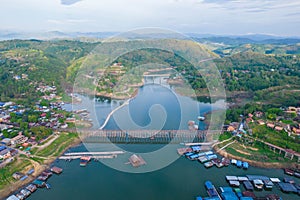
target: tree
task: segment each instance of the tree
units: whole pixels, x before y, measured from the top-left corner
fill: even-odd
[[[20,122],[20,128],[23,130],[27,130],[28,128],[28,122]]]
[[[36,115],[28,115],[28,122],[34,123],[38,122],[38,116]]]
[[[37,141],[41,140],[41,139],[45,138],[53,133],[53,130],[51,128],[47,128],[43,126],[36,126],[38,127],[33,127],[29,130],[35,135]]]

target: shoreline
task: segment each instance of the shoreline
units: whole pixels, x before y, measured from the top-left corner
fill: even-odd
[[[0,192],[0,199],[4,199],[13,194],[25,186],[29,184],[34,180],[45,170],[49,168],[54,163],[57,158],[63,154],[68,150],[71,148],[76,146],[82,143],[82,140],[78,137],[57,156],[56,157],[52,157],[47,160],[42,164],[39,164],[38,168],[36,169],[35,170],[35,175],[32,175],[28,177],[28,179],[22,182],[17,182],[14,184],[5,186]],[[290,168],[299,169],[300,165],[296,163],[282,163],[274,162],[276,163],[263,162],[251,160],[238,156],[236,156],[227,152],[225,151],[227,150],[221,150],[216,146],[214,146],[213,149],[218,155],[231,159],[235,159],[240,160],[244,162],[248,162],[251,166],[260,168],[271,169],[275,169]]]
[[[300,169],[300,164],[294,163],[288,163],[270,162],[259,162],[261,161],[250,160],[246,158],[234,155],[229,153],[225,150],[221,150],[216,146],[214,146],[213,149],[216,153],[224,157],[231,159],[235,159],[240,160],[244,162],[248,162],[251,166],[260,168],[271,169],[278,169],[289,168]]]
[[[10,184],[8,184],[0,190],[0,199],[4,199],[13,194],[25,186],[29,184],[33,181],[39,176],[40,176],[43,171],[50,168],[51,166],[55,161],[56,160],[69,149],[78,145],[83,141],[79,138],[81,137],[77,137],[74,141],[63,150],[58,156],[49,158],[50,159],[45,160],[43,164],[39,164],[36,169],[34,165],[34,171],[35,169],[34,175],[30,175],[27,179],[21,182],[18,180],[17,182]]]

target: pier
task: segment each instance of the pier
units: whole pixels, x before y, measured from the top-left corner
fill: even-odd
[[[124,154],[124,151],[113,151],[109,152],[78,152],[66,153],[63,155],[68,156],[82,156],[95,155],[93,156],[100,155],[107,155],[112,154],[110,155]]]
[[[123,151],[107,151],[105,152],[78,152],[66,153],[58,158],[61,160],[67,160],[80,159],[87,156],[94,159],[110,159],[118,157],[116,156],[118,155],[126,153]]]
[[[89,156],[94,159],[110,159],[115,158],[118,156],[115,154],[113,155],[105,155],[99,156],[93,155]],[[64,160],[69,160],[78,159],[82,158],[82,156],[61,156],[57,159]]]

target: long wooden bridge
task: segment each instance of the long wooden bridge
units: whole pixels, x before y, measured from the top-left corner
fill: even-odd
[[[127,130],[129,131],[121,130],[76,130],[84,142],[91,143],[104,143],[108,142],[117,143],[196,143],[201,145],[202,143],[205,145],[209,142],[213,141],[215,137],[214,136],[221,133],[220,130],[211,131],[203,130],[197,130],[193,131],[187,130]]]

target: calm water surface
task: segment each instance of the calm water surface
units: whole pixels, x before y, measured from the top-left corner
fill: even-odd
[[[216,187],[228,185],[225,179],[225,175],[237,175],[256,174],[282,178],[285,176],[282,170],[270,169],[264,169],[251,167],[247,170],[238,169],[233,166],[226,167],[219,169],[215,167],[207,169],[201,164],[196,161],[190,161],[182,157],[170,165],[164,168],[153,172],[132,174],[118,171],[109,167],[101,162],[91,162],[85,167],[79,167],[79,160],[75,160],[70,162],[62,161],[56,161],[54,164],[64,169],[62,175],[53,175],[48,181],[52,187],[50,190],[44,189],[39,189],[28,199],[35,200],[59,200],[70,199],[74,200],[93,199],[116,200],[124,199],[137,200],[171,199],[176,200],[195,199],[197,195],[207,196],[204,184],[205,180],[210,180],[214,183]],[[129,125],[128,118],[131,117],[135,124],[141,127],[146,127],[150,124],[156,126],[160,122],[150,117],[158,117],[165,112],[168,116],[162,129],[186,129],[188,120],[197,120],[197,116],[205,113],[217,107],[217,104],[201,103],[187,97],[178,96],[171,92],[168,88],[156,85],[148,85],[140,89],[137,97],[131,102],[129,106],[120,109],[118,116],[125,120]],[[121,102],[111,102],[103,101],[94,103],[94,98],[82,97],[84,101],[82,105],[75,105],[73,109],[87,108],[96,112],[91,114],[94,124],[94,128],[100,127],[108,113]],[[136,152],[148,152],[154,150],[159,149],[164,145],[152,144],[118,144],[118,146],[129,151]],[[273,193],[277,193],[285,199],[299,199],[299,196],[292,194],[284,194],[275,187]],[[120,155],[117,159],[106,160],[107,163],[112,162],[119,162],[122,166],[128,160],[128,155]],[[105,129],[120,129],[115,119],[111,118]],[[67,151],[86,151],[85,146],[82,144]],[[112,146],[107,144],[100,145],[101,151],[112,150]],[[156,109],[152,109],[151,114],[148,113],[153,105],[162,105]],[[256,192],[257,196],[262,196],[266,193],[272,193],[264,191],[262,192]],[[180,145],[174,145],[172,154],[176,154],[176,149]],[[206,125],[200,121],[199,126],[202,130]],[[239,187],[243,190],[243,186]],[[132,167],[128,165],[125,167]]]

